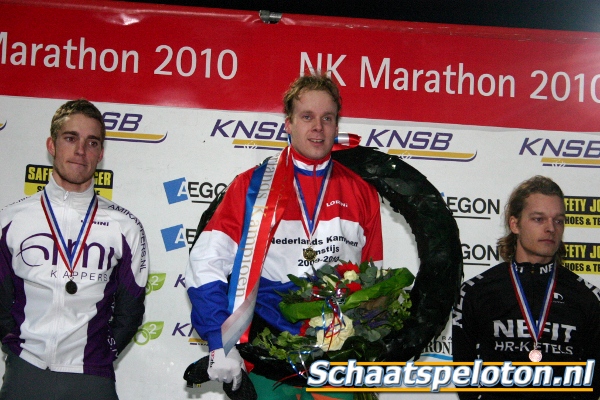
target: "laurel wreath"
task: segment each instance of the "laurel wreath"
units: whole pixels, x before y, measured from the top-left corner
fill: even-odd
[[[445,327],[459,292],[463,271],[463,262],[458,227],[442,196],[424,175],[397,156],[386,154],[372,148],[359,146],[350,149],[332,152],[333,159],[346,166],[372,185],[395,212],[399,213],[405,218],[415,237],[420,265],[410,296],[411,301],[410,316],[404,323],[404,328],[383,340],[385,348],[379,349],[378,358],[370,361],[405,361],[418,358],[427,344],[441,333]],[[306,379],[297,374],[297,368],[268,354],[266,350],[251,345],[251,341],[237,346],[243,358],[254,364],[254,372],[267,378],[297,386],[306,386]],[[202,215],[196,233],[196,239],[208,223],[225,193],[223,190]],[[253,333],[261,332],[264,324],[256,317],[252,329]]]

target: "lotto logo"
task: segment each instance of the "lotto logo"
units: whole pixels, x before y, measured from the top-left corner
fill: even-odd
[[[161,232],[163,239],[164,244],[167,252],[181,248],[186,246],[185,230],[182,224],[171,227],[162,229],[161,228]]]
[[[166,182],[163,183],[167,198],[169,204],[172,204],[183,201],[188,200],[188,194],[186,188],[186,179],[183,177],[177,179]]]

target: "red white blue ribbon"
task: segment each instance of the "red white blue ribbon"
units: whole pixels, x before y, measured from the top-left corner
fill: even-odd
[[[312,215],[309,213],[303,193],[296,173],[298,172],[303,173],[303,171],[295,167],[294,183],[294,187],[299,204],[300,205],[302,218],[308,239],[311,241],[314,232],[316,228],[319,213],[323,203],[324,196],[331,174],[333,162],[332,162],[331,158],[324,170],[318,171],[317,175],[324,174],[324,175],[319,192],[317,196],[317,200]]]
[[[551,264],[552,271],[548,281],[545,295],[537,324],[533,317],[522,286],[519,277],[516,263],[513,261],[509,267],[511,279],[520,309],[528,328],[530,335],[534,341],[534,348],[536,348],[543,331],[543,328],[549,315],[556,284],[557,269],[555,264]]]
[[[93,195],[87,210],[83,221],[76,241],[70,250],[64,238],[45,189],[44,190],[41,199],[41,204],[44,212],[56,246],[66,267],[69,272],[71,279],[77,263],[85,247],[85,243],[91,229],[98,207],[98,202],[96,194]]]
[[[350,133],[343,132],[339,132],[337,136],[334,140],[334,145],[332,151],[342,150],[352,148],[358,146],[360,143],[361,138],[359,135]]]

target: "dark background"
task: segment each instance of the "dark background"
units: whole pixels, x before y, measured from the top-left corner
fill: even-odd
[[[195,0],[129,0],[138,2],[258,11],[263,10],[285,13],[348,17],[405,21],[523,28],[600,32],[600,0],[425,0],[337,0],[305,0]]]

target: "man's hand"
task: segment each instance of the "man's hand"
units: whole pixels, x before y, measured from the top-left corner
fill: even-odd
[[[221,382],[229,383],[233,381],[232,390],[235,391],[239,388],[242,380],[242,369],[245,370],[244,362],[237,349],[234,346],[226,356],[223,348],[221,348],[211,351],[209,357],[208,375],[211,380],[215,380]]]

